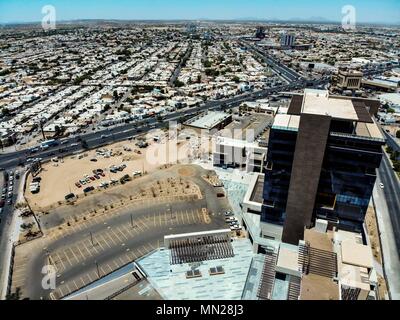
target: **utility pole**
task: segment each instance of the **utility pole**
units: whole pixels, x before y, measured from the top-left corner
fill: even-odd
[[[45,251],[48,259],[48,263],[51,265],[53,265],[50,253],[48,249],[46,247]]]
[[[43,128],[43,119],[41,119],[39,123],[41,131],[43,138],[44,142],[46,140]]]
[[[100,277],[100,272],[99,268],[98,263],[96,260],[95,262],[97,273],[99,279]]]
[[[92,245],[94,246],[93,235],[91,231],[90,232],[90,237]]]

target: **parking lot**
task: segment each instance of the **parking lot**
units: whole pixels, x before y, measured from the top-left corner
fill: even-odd
[[[19,286],[22,290],[22,295],[34,299],[47,298],[58,299],[73,292],[110,273],[163,245],[164,235],[227,228],[223,211],[231,209],[226,198],[218,198],[214,187],[200,177],[207,171],[197,166],[177,166],[168,170],[164,174],[177,174],[181,172],[185,177],[198,185],[202,196],[198,197],[191,195],[172,196],[128,202],[103,212],[92,213],[83,211],[73,207],[67,207],[76,212],[74,220],[65,220],[57,226],[56,219],[45,229],[45,237],[17,247],[12,287],[14,291]],[[44,264],[49,264],[55,267],[57,274],[57,288],[53,291],[45,290],[40,287],[41,271]],[[40,217],[51,222],[51,214]]]
[[[126,175],[133,177],[135,172],[145,173],[143,172],[151,173],[168,163],[168,159],[160,159],[160,163],[149,163],[146,159],[145,151],[156,155],[165,148],[166,141],[163,140],[156,142],[150,139],[148,148],[140,149],[136,144],[138,140],[128,141],[111,145],[106,148],[102,148],[63,158],[58,158],[48,163],[43,164],[41,173],[38,175],[41,179],[40,186],[40,192],[31,193],[28,189],[25,195],[32,208],[36,210],[41,210],[44,208],[55,208],[60,201],[65,201],[65,196],[73,193],[76,195],[83,195],[86,188],[95,189],[93,190],[102,189],[104,185],[118,184],[119,180]],[[184,141],[178,146],[179,154],[178,152],[179,159],[184,159],[186,154],[184,151],[188,142]],[[30,175],[27,182],[28,187],[32,184],[33,179]]]

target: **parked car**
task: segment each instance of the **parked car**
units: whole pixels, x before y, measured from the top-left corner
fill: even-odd
[[[227,217],[225,219],[226,222],[238,221],[237,220],[235,217],[231,216]]]
[[[142,172],[140,171],[134,171],[133,173],[133,177],[137,177],[142,176]]]
[[[83,193],[88,193],[94,190],[95,188],[93,186],[89,186],[91,187],[88,187],[83,190],[85,192]]]
[[[81,184],[77,182],[76,184],[75,182],[76,187],[81,188]]]

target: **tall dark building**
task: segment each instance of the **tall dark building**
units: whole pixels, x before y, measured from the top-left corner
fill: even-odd
[[[380,164],[382,156],[382,146],[385,140],[372,117],[378,110],[379,102],[375,100],[360,99],[332,96],[325,90],[305,90],[304,95],[293,96],[287,114],[278,114],[271,129],[263,196],[264,200],[261,220],[271,226],[276,231],[277,225],[282,227],[282,242],[296,244],[303,238],[304,228],[312,227],[317,219],[323,219],[342,229],[360,232],[372,193],[376,178],[376,169]]]
[[[261,39],[264,39],[266,37],[265,28],[266,27],[259,26],[256,31],[256,36],[255,34],[256,38],[263,40]]]

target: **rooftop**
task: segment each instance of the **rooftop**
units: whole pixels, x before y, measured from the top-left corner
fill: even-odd
[[[371,115],[376,113],[379,105],[379,101],[375,100],[362,99],[358,98],[348,98],[340,96],[335,96],[329,95],[329,92],[325,90],[305,89],[304,95],[293,95],[287,114],[280,114],[276,115],[272,128],[286,130],[297,131],[300,123],[301,114],[311,114],[325,116],[329,116],[337,120],[342,120],[353,121],[355,124],[355,130],[354,134],[344,134],[348,136],[377,139],[383,141],[384,137]],[[333,134],[343,134],[338,131]]]
[[[305,92],[302,106],[301,113],[309,114],[324,115],[330,116],[333,118],[338,119],[351,120],[358,121],[359,119],[352,102],[350,99],[340,99],[334,98],[329,96],[329,92],[324,90],[305,89]]]
[[[202,129],[208,129],[208,130],[212,129],[231,115],[228,114],[223,112],[209,111],[187,121],[185,124],[194,127]]]
[[[362,244],[356,243],[351,240],[344,240],[341,244],[341,255],[343,263],[361,267],[369,268],[373,268],[373,261],[372,252],[370,247]]]
[[[310,273],[302,276],[300,300],[339,300],[339,291],[338,284],[330,278]]]
[[[210,300],[240,300],[242,296],[251,263],[254,256],[252,252],[252,246],[249,239],[237,239],[232,242],[233,249],[235,253],[233,257],[222,259],[210,260],[194,263],[186,263],[175,265],[170,265],[170,250],[164,249],[160,249],[151,254],[140,259],[136,262],[148,276],[148,280],[164,299],[184,300],[188,299],[193,300],[205,299]],[[213,275],[210,274],[210,268],[215,268],[222,267],[224,273]],[[192,278],[187,278],[187,272],[191,270],[198,270],[197,276]]]

